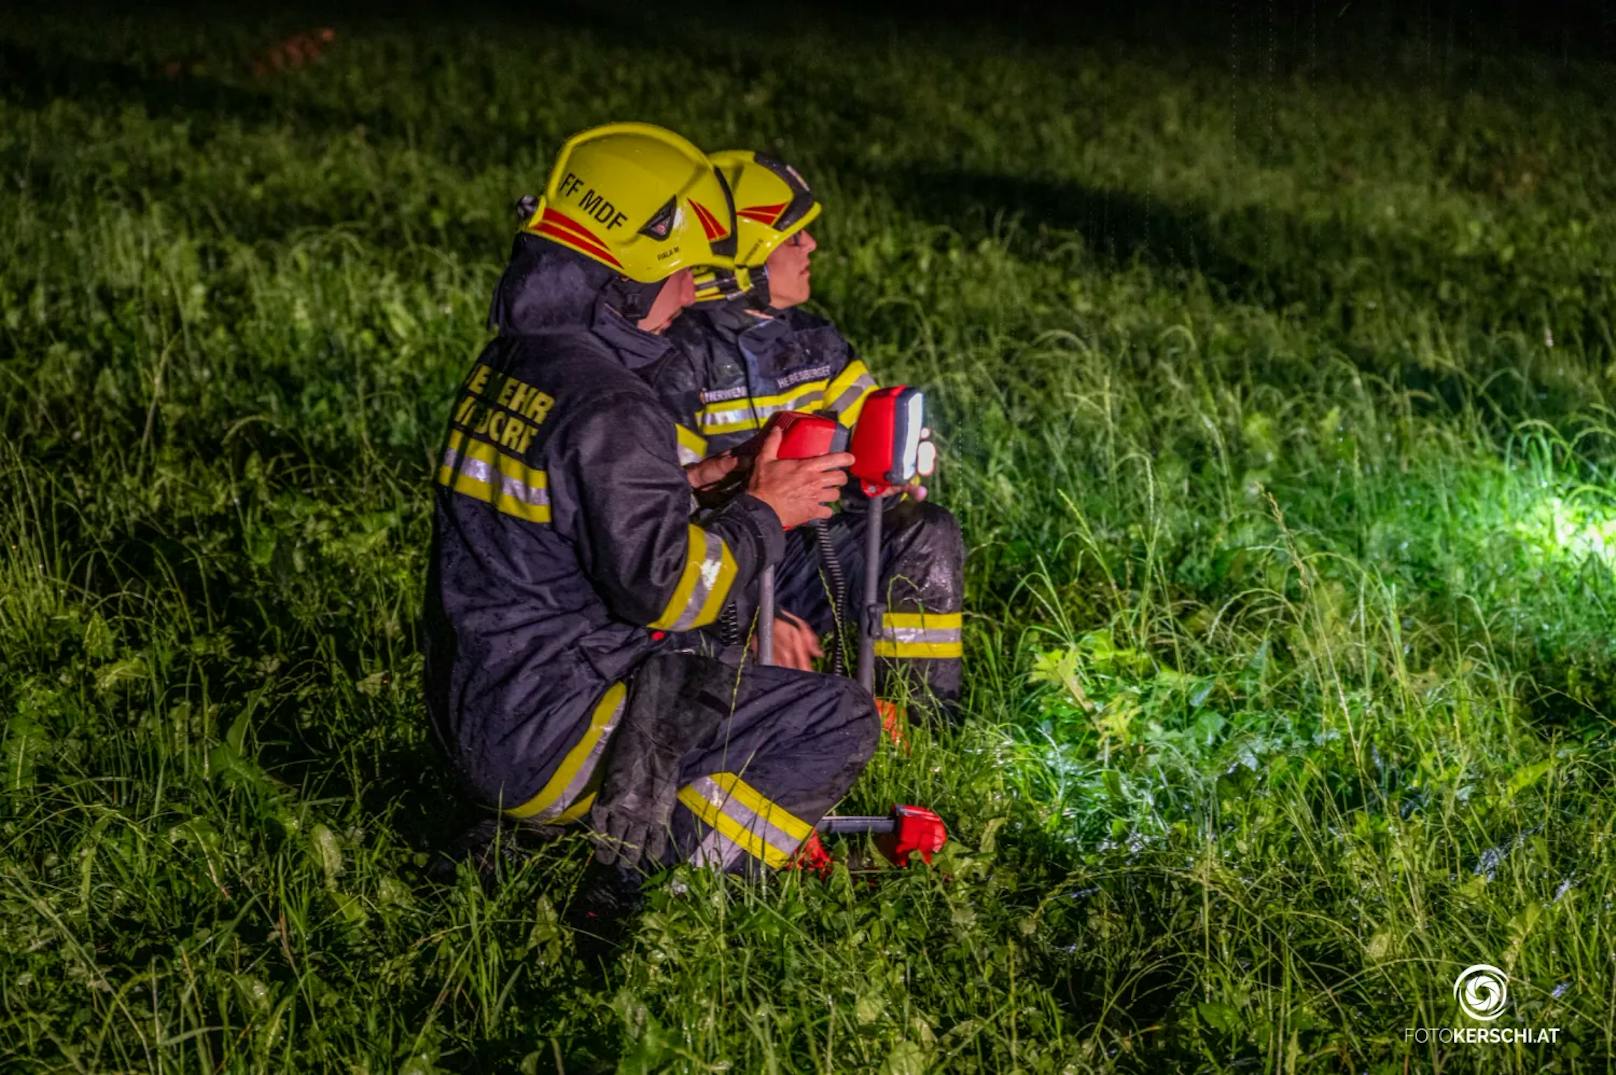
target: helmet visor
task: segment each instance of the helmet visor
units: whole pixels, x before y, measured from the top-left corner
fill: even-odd
[[[761,152],[754,155],[755,162],[773,173],[783,181],[793,194],[785,208],[773,222],[772,226],[781,233],[789,234],[805,225],[811,217],[811,212],[818,203],[817,199],[802,176],[793,167],[781,160]]]

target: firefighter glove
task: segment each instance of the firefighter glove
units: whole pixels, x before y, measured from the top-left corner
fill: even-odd
[[[653,656],[636,673],[626,711],[612,741],[602,786],[589,815],[597,844],[596,857],[602,864],[654,869],[667,861],[670,826],[677,799],[682,759],[702,746],[720,727],[729,710],[726,700],[732,692],[735,669],[695,653],[666,653]]]

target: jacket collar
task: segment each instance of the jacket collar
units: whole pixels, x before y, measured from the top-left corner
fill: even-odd
[[[666,337],[640,330],[618,311],[603,300],[596,304],[591,331],[617,354],[625,366],[632,370],[640,370],[663,358],[675,346]]]
[[[745,339],[747,348],[755,352],[776,342],[791,331],[787,322],[774,311],[765,311],[762,316],[743,299],[702,308],[701,313],[687,312],[686,316],[704,317],[708,329],[730,345],[738,345],[741,339]]]
[[[509,261],[496,290],[490,312],[490,326],[503,335],[528,335],[550,331],[572,329],[590,332],[606,344],[626,367],[636,370],[662,357],[673,345],[662,337],[641,331],[607,301],[614,273],[588,258],[530,234],[518,235]]]

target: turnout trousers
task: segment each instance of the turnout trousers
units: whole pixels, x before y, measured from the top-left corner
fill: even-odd
[[[715,731],[684,754],[679,768],[678,803],[673,812],[671,849],[663,866],[680,860],[732,872],[748,873],[787,865],[823,815],[847,792],[875,750],[880,730],[872,697],[855,683],[844,678],[775,667],[725,665],[729,673],[723,697],[707,692],[700,703],[710,705],[721,718]],[[632,682],[612,685],[599,700],[586,727],[535,797],[505,812],[512,817],[546,825],[585,821],[604,774],[607,743],[634,690]],[[700,653],[663,653],[657,659],[718,662]]]
[[[928,502],[903,499],[884,511],[880,574],[886,608],[875,643],[877,694],[890,699],[906,697],[921,710],[952,718],[961,692],[961,643],[964,546],[958,523],[949,511]],[[864,592],[867,502],[855,500],[853,509],[845,509],[818,525],[801,527],[787,535],[787,551],[776,571],[777,606],[802,618],[821,636],[832,634],[851,662],[856,650]],[[845,606],[837,607],[838,591],[846,592]]]

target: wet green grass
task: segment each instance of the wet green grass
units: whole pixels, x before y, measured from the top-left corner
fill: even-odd
[[[0,813],[0,1066],[8,1070],[496,1070],[887,1071],[1603,1069],[1611,1047],[1613,601],[1616,125],[1606,104],[1610,64],[1530,62],[1388,39],[1346,44],[1337,21],[1296,42],[1186,48],[1110,44],[1075,31],[1040,42],[815,29],[783,65],[768,34],[625,36],[604,23],[343,22],[324,62],[273,78],[251,77],[250,56],[303,24],[208,25],[119,17],[0,24],[0,710],[6,715]],[[936,872],[742,886],[682,873],[660,887],[629,951],[603,981],[584,970],[560,917],[585,852],[567,841],[492,890],[427,883],[418,848],[450,822],[423,722],[416,633],[429,527],[428,461],[508,245],[511,201],[541,184],[551,146],[580,126],[628,116],[668,123],[710,147],[780,145],[825,191],[817,296],[883,375],[928,386],[946,456],[936,495],[960,514],[970,550],[967,726],[877,758],[847,808],[927,801],[951,819],[956,841]],[[1509,971],[1508,1024],[1564,1027],[1558,1046],[1416,1046],[1403,1028],[1460,1024],[1450,983],[1476,961]]]

